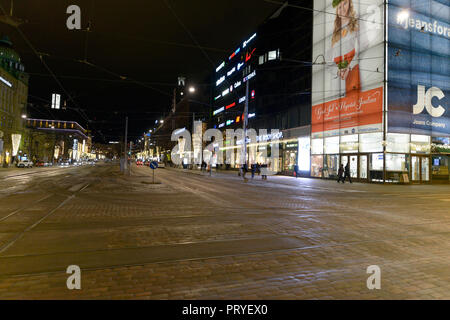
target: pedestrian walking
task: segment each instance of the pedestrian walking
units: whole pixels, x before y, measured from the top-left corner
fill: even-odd
[[[252,180],[253,180],[256,172],[256,165],[254,164],[252,164],[251,167]]]
[[[268,173],[267,172],[268,165],[267,164],[263,164],[261,165],[262,173],[262,180],[267,180],[267,175],[264,173]]]
[[[350,171],[350,162],[348,162],[345,168],[344,183],[347,177],[348,177],[350,183],[352,183]]]
[[[294,166],[294,174],[296,178],[298,178],[298,174],[299,168],[297,164],[295,165]]]
[[[344,183],[345,183],[345,179],[344,176],[345,170],[343,164],[341,164],[338,171],[338,181],[336,182],[340,183],[342,181]]]

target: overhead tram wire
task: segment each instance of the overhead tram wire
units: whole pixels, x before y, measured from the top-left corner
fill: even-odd
[[[328,12],[324,10],[319,10],[312,8],[305,7],[288,3],[287,2],[286,6],[309,11],[323,13],[336,16],[338,15],[336,13]],[[261,0],[268,3],[270,3],[280,5],[284,5],[285,3],[286,2],[282,2],[273,0]],[[373,23],[377,24],[384,25],[384,22],[378,22],[367,20],[368,19],[357,18],[357,20]],[[352,18],[354,17],[346,16],[342,16],[348,18]]]
[[[40,54],[38,52],[30,41],[22,31],[19,26],[15,26],[15,28],[26,43],[31,49],[51,75],[58,85],[62,90],[64,93],[74,105],[78,107],[78,105],[59,80],[56,75],[51,69]],[[78,111],[78,112],[82,117],[85,121],[90,122],[90,119],[82,112]],[[0,9],[3,13],[4,15],[8,15],[7,14],[3,6],[0,3]],[[93,129],[98,132],[95,128],[91,128]],[[103,133],[99,132],[101,136],[101,134]]]

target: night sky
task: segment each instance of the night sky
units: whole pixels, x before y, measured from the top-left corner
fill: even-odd
[[[1,33],[10,37],[30,76],[29,97],[29,116],[41,118],[54,118],[77,121],[92,130],[97,142],[106,142],[119,138],[123,131],[125,115],[130,116],[130,136],[136,139],[170,108],[172,92],[179,75],[184,75],[193,84],[199,87],[207,85],[207,77],[220,61],[226,57],[272,13],[278,8],[277,4],[269,3],[262,0],[166,0],[180,20],[176,19],[164,0],[130,0],[126,1],[96,0],[14,0],[14,16],[27,21],[20,28],[22,34],[12,27],[0,23]],[[82,12],[82,31],[69,31],[66,27],[66,8],[72,4],[80,5]],[[73,101],[68,101],[68,111],[56,111],[49,108],[52,92],[61,93],[64,99],[69,100],[64,90],[73,97]],[[32,49],[27,40],[40,55],[61,83],[64,91],[58,84]],[[1,7],[10,14],[10,0],[0,0]],[[203,53],[188,33],[205,49]],[[90,32],[86,31],[90,22]]]

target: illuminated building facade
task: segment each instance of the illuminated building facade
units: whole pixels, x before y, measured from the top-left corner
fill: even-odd
[[[12,44],[7,37],[3,37],[0,41],[0,164],[4,167],[10,166],[21,156],[23,146],[25,133],[23,116],[26,116],[26,111],[28,91],[28,83],[29,77],[24,71],[24,66],[22,65],[20,57],[12,47]]]

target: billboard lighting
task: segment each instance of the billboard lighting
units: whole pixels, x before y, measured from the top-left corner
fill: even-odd
[[[410,15],[408,10],[404,10],[400,12],[397,17],[399,22],[401,23],[405,21],[409,18]]]

